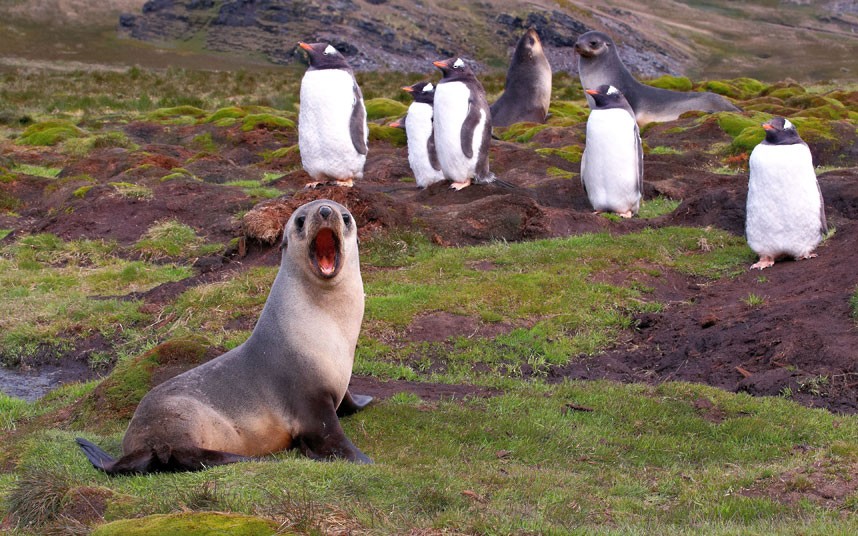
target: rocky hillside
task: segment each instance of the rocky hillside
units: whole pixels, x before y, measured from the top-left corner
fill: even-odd
[[[774,3],[762,0],[746,2],[719,1],[679,2],[661,0],[612,2],[613,7],[595,7],[589,2],[574,0],[536,0],[525,3],[502,0],[457,3],[438,0],[336,0],[332,2],[271,0],[148,0],[139,12],[125,13],[119,19],[120,32],[135,39],[205,50],[260,56],[279,64],[295,61],[297,40],[331,41],[350,58],[356,69],[369,70],[425,71],[432,60],[455,55],[469,56],[488,68],[504,68],[510,48],[524,28],[534,26],[543,38],[554,70],[575,70],[575,59],[571,48],[580,33],[592,29],[607,31],[619,40],[621,54],[637,73],[648,77],[662,74],[751,75],[765,79],[781,79],[785,77],[849,78],[858,47],[858,2],[845,0],[814,2],[795,0]]]

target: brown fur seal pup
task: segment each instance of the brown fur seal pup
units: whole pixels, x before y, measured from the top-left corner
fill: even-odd
[[[492,126],[506,126],[519,122],[528,122],[545,123],[551,96],[552,72],[537,32],[531,27],[519,40],[515,49],[506,78],[503,94],[491,107]]]
[[[648,86],[637,81],[626,68],[619,57],[613,40],[606,34],[596,31],[591,31],[581,35],[576,42],[575,50],[579,55],[579,76],[583,89],[594,88],[604,85],[610,85],[619,89],[626,98],[634,111],[637,123],[642,126],[650,122],[662,122],[675,120],[684,112],[697,110],[706,112],[727,111],[741,111],[722,96],[708,92],[679,92]],[[592,97],[588,95],[587,99],[591,109],[593,109]]]
[[[92,465],[110,474],[192,470],[245,460],[296,446],[313,459],[343,458],[355,462],[372,463],[345,435],[337,418],[366,406],[372,398],[348,393],[356,343],[364,311],[364,293],[359,266],[356,222],[344,206],[329,200],[317,200],[297,208],[284,228],[281,266],[260,317],[248,340],[229,352],[158,385],[142,399],[123,438],[123,456],[115,460],[93,444],[79,437],[78,441]]]

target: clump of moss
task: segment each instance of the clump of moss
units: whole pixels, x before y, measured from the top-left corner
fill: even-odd
[[[214,142],[212,138],[211,133],[207,132],[206,133],[200,134],[194,137],[191,143],[191,145],[197,149],[211,153],[213,153],[217,150],[217,146]]]
[[[118,520],[98,527],[92,532],[92,536],[140,536],[156,534],[167,535],[212,536],[218,534],[228,534],[238,536],[266,536],[277,532],[278,527],[276,522],[257,517],[239,514],[214,512],[184,512],[176,514],[160,514],[139,518]]]
[[[73,138],[65,140],[62,145],[63,152],[70,155],[79,156],[85,156],[94,149],[114,147],[136,149],[138,146],[130,140],[124,132],[118,131],[113,131],[102,134],[78,138]]]
[[[644,82],[651,86],[664,89],[678,91],[691,91],[693,88],[693,84],[689,78],[685,77],[676,77],[668,75],[663,75],[661,77]]]
[[[549,123],[554,124],[561,120],[567,120],[559,122],[565,123],[562,126],[571,126],[568,122],[569,119],[576,123],[585,122],[589,115],[589,108],[569,101],[553,101],[549,107]]]
[[[730,112],[720,112],[714,115],[717,118],[718,126],[729,135],[734,138],[741,134],[747,127],[759,127],[762,121],[752,118],[746,117],[738,113]]]
[[[258,114],[249,114],[244,118],[241,129],[243,131],[249,131],[257,128],[274,129],[278,129],[295,128],[295,122],[287,118],[278,116],[268,113],[262,113]]]
[[[403,146],[407,145],[407,137],[404,129],[392,127],[384,125],[379,125],[375,123],[369,123],[369,139],[373,141],[385,141],[397,146]]]
[[[151,112],[147,115],[147,119],[154,120],[159,120],[173,118],[178,118],[184,116],[189,116],[195,118],[200,118],[207,115],[205,111],[195,106],[186,105],[173,106],[175,107],[161,108],[157,109]]]
[[[52,146],[68,139],[81,137],[86,135],[86,132],[67,120],[50,120],[36,123],[27,127],[17,141],[21,144],[25,145],[42,146]]]
[[[801,86],[793,82],[786,81],[771,85],[762,92],[762,96],[770,96],[785,100],[798,95],[802,95],[806,93],[806,90]]]
[[[738,135],[734,137],[729,147],[730,152],[733,154],[748,153],[765,138],[765,130],[758,125],[753,126],[749,126],[742,130]]]
[[[574,145],[557,148],[543,148],[535,150],[537,153],[543,155],[553,155],[558,156],[572,163],[577,163],[581,161],[583,150],[582,146]]]
[[[736,99],[744,100],[756,97],[763,93],[769,86],[755,79],[745,77],[728,80],[712,81],[708,81],[701,84],[701,88],[710,91]]]
[[[516,123],[499,132],[498,135],[503,141],[512,141],[520,143],[527,143],[537,134],[541,131],[549,127],[549,125],[543,124],[538,124],[524,122],[520,123]]]
[[[21,204],[20,200],[14,196],[0,189],[0,211],[5,212],[12,212],[19,208]]]
[[[203,122],[216,124],[226,119],[233,120],[233,121],[244,117],[249,113],[242,108],[235,106],[231,106],[218,109],[206,117]]]
[[[387,98],[379,98],[366,100],[365,104],[368,120],[374,120],[392,117],[402,117],[407,111],[407,106],[400,102]]]
[[[86,185],[78,188],[73,192],[73,196],[77,198],[84,198],[86,195],[93,187],[92,185]]]

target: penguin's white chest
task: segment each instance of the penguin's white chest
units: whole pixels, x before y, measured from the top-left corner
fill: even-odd
[[[355,106],[364,107],[363,101],[356,98],[353,77],[349,72],[337,69],[307,70],[302,80],[300,94],[299,125],[299,147],[304,168],[315,180],[334,179],[344,180],[362,177],[366,156],[357,151],[352,140],[351,131],[351,123],[352,113]],[[367,129],[363,124],[363,136],[365,141]]]
[[[809,148],[803,144],[781,145],[759,144],[753,150],[749,160],[750,172],[746,210],[746,235],[750,248],[760,255],[777,257],[783,255],[802,257],[812,252],[822,239],[822,202]]]
[[[625,109],[592,110],[587,123],[585,147],[581,165],[581,177],[591,204],[596,211],[624,212],[628,211],[637,212],[641,198],[640,183],[640,139],[635,126],[635,120]]]
[[[408,160],[418,186],[424,188],[434,183],[444,180],[443,173],[432,166],[428,143],[433,131],[433,108],[431,104],[415,102],[410,105],[406,116],[405,125],[408,142]]]
[[[446,82],[437,85],[434,98],[434,124],[435,140],[439,162],[445,177],[454,182],[465,182],[474,177],[476,169],[483,134],[487,120],[485,110],[480,110],[481,115],[472,137],[466,140],[462,140],[462,127],[469,113],[470,89],[462,82]],[[463,143],[469,144],[472,156],[468,159],[463,150]]]

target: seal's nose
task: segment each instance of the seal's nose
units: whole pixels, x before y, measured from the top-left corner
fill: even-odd
[[[325,205],[323,205],[319,210],[320,215],[325,219],[326,219],[331,215],[332,211],[332,210],[329,206]]]

